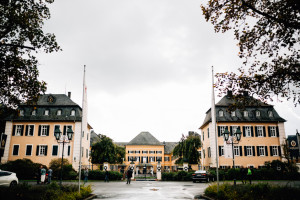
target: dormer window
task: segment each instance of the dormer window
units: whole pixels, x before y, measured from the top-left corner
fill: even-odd
[[[268,115],[269,117],[273,117],[273,112],[272,111],[268,111]]]
[[[45,116],[49,116],[49,110],[45,110],[44,114]]]
[[[244,111],[243,113],[244,117],[248,117],[248,111]]]
[[[24,116],[24,110],[20,110],[20,116]]]
[[[71,116],[75,116],[75,110],[71,110]]]
[[[58,116],[62,115],[61,114],[61,110],[58,110],[57,113]]]
[[[235,117],[236,115],[235,111],[232,111],[231,114],[232,117]]]
[[[256,111],[256,117],[260,117],[260,111]]]
[[[36,114],[36,110],[33,110],[31,114],[31,115],[35,116]]]
[[[219,117],[223,117],[224,115],[224,113],[221,109],[219,112]]]

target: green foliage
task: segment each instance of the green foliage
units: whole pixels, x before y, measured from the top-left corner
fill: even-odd
[[[0,196],[5,197],[8,199],[31,200],[37,200],[35,199],[44,200],[76,200],[83,199],[89,196],[92,192],[91,186],[90,185],[86,186],[81,186],[80,189],[80,194],[78,191],[78,186],[76,185],[63,185],[61,189],[57,183],[53,182],[49,185],[29,185],[25,183],[21,184],[20,184],[14,188],[6,188],[0,187]]]
[[[93,170],[89,171],[88,179],[91,180],[104,180],[105,178],[105,171],[96,170]],[[120,172],[116,171],[108,171],[109,175],[109,180],[121,180],[123,176]],[[83,172],[82,170],[81,176],[82,174],[82,180],[84,177]]]
[[[18,178],[22,180],[23,179],[35,179],[38,171],[41,168],[39,167],[43,164],[33,162],[29,159],[18,159],[14,161],[8,161],[7,163],[3,164],[0,165],[0,169],[7,171],[15,172],[16,173]],[[46,169],[48,168],[44,165],[42,166]]]
[[[182,164],[183,162],[187,162],[191,164],[196,164],[199,162],[200,158],[200,154],[199,154],[198,150],[201,146],[200,136],[197,134],[191,134],[187,137],[183,135],[178,145],[175,146],[173,150],[173,156],[177,156],[179,157],[177,161],[174,163],[178,164]]]
[[[67,159],[64,159],[63,162],[63,172],[62,170],[63,175],[63,179],[66,180],[72,180],[76,179],[77,175],[77,173],[72,167],[72,166]],[[61,167],[61,159],[59,158],[55,159],[52,159],[49,164],[49,169],[50,167],[53,171],[53,179],[60,179]]]
[[[217,185],[215,185],[217,184],[211,185],[205,189],[204,194],[209,197],[222,200],[226,200],[230,199],[235,200],[257,200],[255,199],[268,200],[287,199],[291,200],[298,199],[298,195],[300,191],[300,188],[296,188],[284,187],[274,186],[266,184],[255,184],[235,185],[237,186],[227,184],[223,184],[219,186],[219,193],[217,193]]]
[[[0,80],[1,84],[0,91],[0,103],[6,106],[15,108],[18,105],[29,100],[35,100],[38,96],[46,91],[46,82],[38,80],[39,73],[38,68],[38,61],[36,57],[36,54],[42,51],[49,53],[60,50],[54,34],[46,33],[44,32],[43,27],[45,20],[50,19],[50,12],[47,6],[53,2],[53,0],[31,1],[16,1],[2,0],[0,3],[0,55]]]
[[[177,172],[162,172],[162,180],[165,181],[192,181],[192,176],[193,172],[179,171]]]
[[[112,164],[117,163],[122,163],[122,158],[126,157],[125,156],[125,148],[123,147],[121,147],[113,143],[112,139],[104,135],[100,135],[99,138],[98,142],[93,144],[91,152],[92,162],[93,163],[101,164],[105,162],[108,162]]]
[[[201,6],[205,19],[213,24],[215,31],[224,33],[229,30],[233,30],[235,38],[238,42],[239,50],[238,56],[243,60],[243,66],[239,69],[239,73],[225,73],[217,74],[218,80],[216,84],[221,94],[228,90],[232,90],[237,95],[243,94],[244,91],[248,91],[252,95],[257,95],[261,101],[272,100],[274,95],[288,100],[290,99],[296,104],[300,104],[300,53],[299,49],[300,37],[300,4],[299,0],[255,1],[237,0],[233,1],[223,0],[209,0],[206,5]],[[243,101],[247,99],[240,95],[236,100]]]

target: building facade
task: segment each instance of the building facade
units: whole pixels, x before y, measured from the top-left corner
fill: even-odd
[[[216,115],[216,128],[213,127],[211,116],[211,108],[206,112],[206,116],[204,121],[200,128],[201,132],[201,137],[203,146],[201,150],[202,156],[202,164],[205,168],[216,167],[217,160],[217,152],[218,154],[218,162],[220,168],[229,168],[233,167],[233,158],[232,154],[234,154],[235,167],[253,167],[257,168],[264,166],[265,162],[275,160],[282,160],[281,155],[283,151],[282,146],[285,141],[284,119],[280,117],[272,105],[269,105],[254,99],[246,94],[245,93],[246,98],[255,102],[255,105],[246,105],[244,109],[237,109],[234,111],[229,111],[228,107],[234,103],[231,93],[230,93],[225,96],[215,105]],[[239,128],[242,132],[240,141],[234,140],[234,146],[232,151],[232,145],[224,141],[223,133],[227,127],[229,133],[234,133]]]
[[[91,127],[87,123],[82,126],[82,108],[71,100],[71,92],[69,95],[61,94],[46,94],[40,97],[35,105],[19,105],[18,116],[11,116],[6,119],[5,131],[6,139],[6,144],[1,162],[14,161],[12,160],[27,158],[34,162],[43,164],[49,167],[49,164],[52,159],[61,158],[62,154],[72,165],[75,170],[79,170],[79,155],[83,166],[89,166],[90,134]],[[65,136],[67,131],[70,127],[73,132],[73,139],[64,145],[64,153],[63,150],[63,145],[57,141],[54,135],[54,130],[58,128],[62,133]],[[80,136],[82,136],[82,154],[80,155]]]

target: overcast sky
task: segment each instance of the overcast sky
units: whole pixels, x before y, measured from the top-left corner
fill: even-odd
[[[128,142],[142,131],[148,131],[161,141],[179,141],[182,134],[186,134],[190,131],[200,132],[199,128],[205,117],[205,113],[211,106],[211,65],[215,67],[215,72],[236,71],[241,64],[241,60],[237,57],[238,51],[232,32],[224,34],[214,32],[212,25],[205,21],[201,13],[200,4],[207,1],[199,0],[71,0],[55,1],[50,7],[52,18],[45,23],[45,31],[55,34],[58,42],[64,51],[48,54],[39,53],[40,69],[40,79],[48,83],[47,93],[59,94],[72,91],[72,100],[82,106],[82,90],[83,66],[86,65],[86,80],[88,91],[88,122],[94,128],[95,132],[107,135],[117,142]],[[280,103],[276,101],[272,103],[280,116],[289,121],[285,124],[286,134],[295,134],[300,118],[299,106],[295,108],[291,102]],[[217,97],[216,102],[221,98]]]

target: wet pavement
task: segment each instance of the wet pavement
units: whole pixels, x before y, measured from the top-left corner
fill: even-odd
[[[157,181],[132,181],[131,184],[126,184],[126,182],[120,181],[114,181],[109,183],[101,182],[88,182],[92,185],[93,193],[97,195],[96,199],[115,199],[132,200],[136,199],[143,200],[151,200],[174,199],[194,199],[195,196],[203,193],[208,184],[206,183],[181,182],[171,182],[163,181],[165,182]]]

